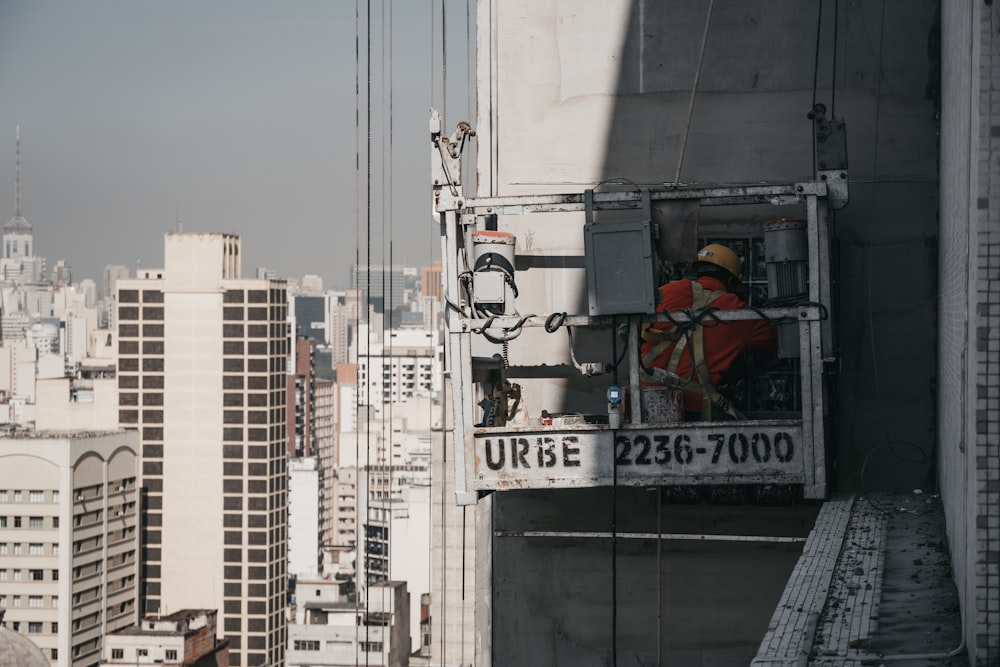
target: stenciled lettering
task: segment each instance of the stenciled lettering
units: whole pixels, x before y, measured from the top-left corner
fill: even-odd
[[[552,467],[556,465],[558,458],[555,452],[555,443],[554,438],[546,437],[544,438],[538,438],[537,447],[537,451],[538,467]]]
[[[565,436],[562,441],[563,467],[579,467],[581,463],[578,457],[580,451],[578,446],[579,442],[577,436]]]
[[[749,467],[759,464],[786,464],[794,461],[795,447],[793,436],[787,432],[766,432],[722,431],[713,433],[639,433],[632,436],[619,432],[614,439],[614,465],[619,466],[650,466],[693,465],[705,470],[709,465]],[[545,469],[582,467],[580,436],[559,434],[554,437],[546,435],[504,438],[483,438],[485,467],[492,471]]]
[[[492,455],[494,442],[490,439],[485,439],[485,455],[487,467],[492,470],[501,470],[504,465],[504,439],[501,438],[496,440],[496,447],[498,451],[498,457],[495,461]]]
[[[511,455],[511,464],[512,468],[517,469],[518,467],[529,468],[530,466],[527,461],[526,456],[529,450],[530,444],[527,438],[517,438],[512,440]]]

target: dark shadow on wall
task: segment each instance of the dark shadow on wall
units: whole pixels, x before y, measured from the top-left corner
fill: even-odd
[[[831,365],[834,489],[895,490],[933,487],[936,361],[938,99],[940,68],[940,14],[937,0],[829,3],[792,0],[741,2],[648,2],[636,0],[623,46],[616,98],[605,150],[602,176],[649,183],[684,182],[737,183],[812,179],[812,127],[807,115],[815,100],[847,122],[851,202],[833,218],[839,359]],[[774,209],[754,211],[733,207],[702,216],[700,237],[727,235],[736,223],[758,223],[775,215]],[[698,86],[692,102],[691,90],[698,75]]]

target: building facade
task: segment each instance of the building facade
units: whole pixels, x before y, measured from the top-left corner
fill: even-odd
[[[122,427],[139,431],[142,444],[144,614],[165,614],[178,609],[219,609],[223,635],[230,640],[230,663],[236,667],[283,663],[286,638],[285,616],[287,581],[286,365],[289,354],[286,287],[282,281],[240,278],[240,238],[228,234],[168,234],[165,238],[165,262],[163,271],[143,271],[137,279],[117,281],[119,419]]]
[[[228,642],[217,638],[217,610],[181,610],[166,616],[145,617],[138,625],[107,634],[103,648],[101,666],[108,667],[119,665],[155,665],[167,667],[228,667]]]
[[[4,610],[7,628],[27,635],[55,665],[81,667],[99,664],[102,634],[134,624],[138,617],[138,436],[124,431],[49,431],[45,432],[18,432],[0,439],[0,610]]]

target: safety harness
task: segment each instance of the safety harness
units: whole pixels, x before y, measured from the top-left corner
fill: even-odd
[[[668,347],[676,342],[665,369],[667,376],[677,378],[677,369],[683,353],[689,345],[693,360],[694,377],[680,380],[684,389],[702,395],[701,416],[702,420],[710,420],[713,405],[733,418],[737,418],[737,414],[728,400],[719,393],[711,381],[711,375],[704,355],[704,325],[692,318],[691,326],[680,329],[676,327],[668,331],[664,331],[647,326],[642,333],[643,339],[650,342],[654,340],[658,341],[642,358],[642,368],[651,368],[653,363]],[[692,279],[692,311],[697,312],[709,307],[716,300],[727,292],[723,290],[705,290],[701,284]],[[657,380],[643,370],[643,378],[647,380]]]

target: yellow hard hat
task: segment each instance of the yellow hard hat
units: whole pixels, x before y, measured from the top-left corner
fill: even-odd
[[[732,250],[721,244],[713,243],[706,246],[699,251],[696,258],[696,262],[704,262],[716,265],[726,270],[730,273],[738,280],[742,280],[742,268],[740,259]]]

